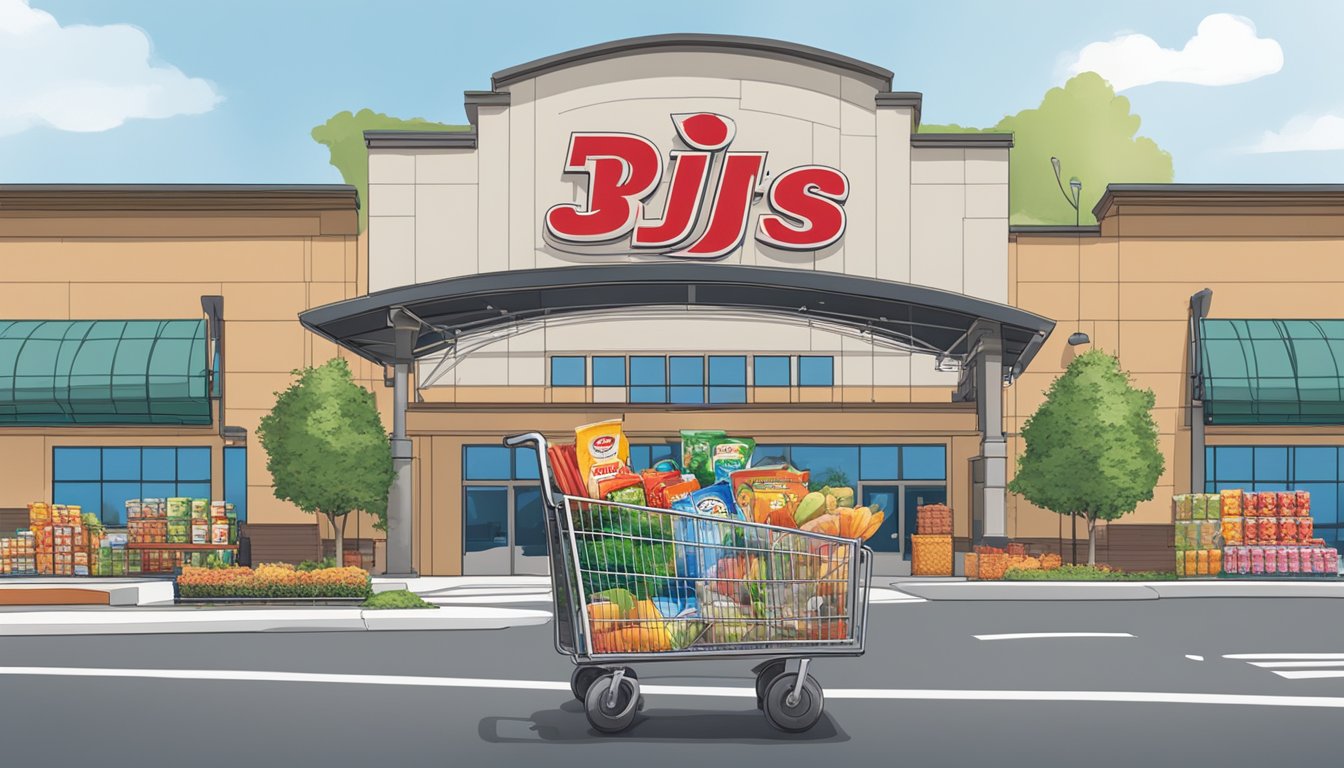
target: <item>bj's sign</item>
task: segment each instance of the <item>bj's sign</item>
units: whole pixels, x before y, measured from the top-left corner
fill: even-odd
[[[661,219],[646,218],[644,209],[660,186],[665,166],[661,152],[650,140],[636,134],[611,132],[583,132],[571,134],[563,172],[587,176],[586,201],[553,205],[544,216],[545,230],[554,243],[575,246],[617,245],[624,252],[644,252],[677,257],[709,259],[722,258],[741,246],[749,230],[762,244],[793,251],[817,250],[833,244],[843,236],[846,224],[844,205],[849,189],[848,179],[840,170],[820,165],[798,165],[774,176],[764,194],[769,210],[750,219],[765,177],[767,152],[729,150],[735,136],[735,124],[730,118],[712,113],[671,115],[677,134],[687,149],[671,149],[668,191]]]

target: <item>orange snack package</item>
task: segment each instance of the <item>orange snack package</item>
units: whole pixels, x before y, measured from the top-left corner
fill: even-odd
[[[576,449],[579,468],[588,491],[595,498],[599,498],[599,484],[601,480],[623,473],[629,473],[629,444],[622,430],[622,420],[616,419],[576,427]]]

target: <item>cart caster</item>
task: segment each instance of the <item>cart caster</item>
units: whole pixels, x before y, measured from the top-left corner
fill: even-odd
[[[572,693],[578,701],[585,702],[587,693],[593,682],[609,671],[600,667],[590,666],[576,666],[571,675],[570,685]]]
[[[619,683],[619,688],[613,693],[612,687],[618,677],[613,673],[605,673],[593,682],[587,692],[585,700],[586,715],[591,726],[596,730],[603,733],[618,733],[627,729],[631,726],[642,703],[638,682],[630,677],[622,676]]]
[[[823,712],[824,698],[822,688],[811,675],[806,675],[797,697],[792,696],[799,676],[794,673],[782,673],[774,678],[767,687],[763,699],[763,708],[767,721],[778,730],[795,733],[806,731],[816,724]]]
[[[756,705],[758,709],[763,709],[763,704],[766,691],[773,680],[785,671],[785,662],[780,660],[765,662],[752,670],[757,673],[755,685],[756,697]]]

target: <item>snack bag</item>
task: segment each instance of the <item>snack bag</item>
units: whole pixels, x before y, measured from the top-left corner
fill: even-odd
[[[1277,516],[1277,494],[1274,492],[1258,492],[1258,510],[1261,516]]]
[[[576,453],[580,472],[593,498],[601,498],[598,485],[601,480],[623,472],[629,473],[629,446],[621,428],[622,420],[616,419],[581,426],[576,429]]]
[[[599,480],[597,489],[599,498],[614,502],[639,506],[645,506],[646,498],[643,482],[640,477],[627,470]]]
[[[713,484],[715,481],[713,468],[711,464],[711,444],[713,440],[726,437],[726,432],[719,430],[682,430],[680,434],[682,439],[682,466],[685,473],[694,475],[703,487]]]
[[[735,499],[746,520],[786,527],[797,527],[794,515],[800,502],[808,493],[809,473],[785,469],[753,469],[734,472],[731,481]]]
[[[1193,509],[1193,504],[1192,495],[1188,494],[1178,494],[1173,497],[1173,512],[1174,520],[1181,521],[1187,521],[1192,519]]]
[[[1311,512],[1310,493],[1306,491],[1296,491],[1295,495],[1297,516],[1310,516]]]
[[[1242,499],[1243,517],[1255,517],[1259,516],[1259,498],[1257,494],[1252,492],[1244,492]]]
[[[1279,516],[1294,516],[1297,514],[1296,509],[1296,496],[1295,492],[1277,492],[1277,508]]]
[[[680,473],[675,470],[661,472],[655,469],[646,469],[641,472],[640,476],[644,489],[646,502],[648,506],[665,509],[669,508],[669,504],[661,493],[668,482],[680,482]]]
[[[1242,491],[1238,489],[1232,490],[1223,490],[1220,494],[1220,507],[1221,517],[1225,518],[1242,516]]]
[[[730,539],[725,541],[725,527],[721,521],[740,519],[728,483],[724,482],[711,485],[694,491],[672,503],[672,510],[692,513],[698,517],[713,518],[715,522],[677,516],[674,521],[676,573],[689,581],[709,572],[719,560],[734,553],[728,547],[735,543]]]
[[[714,482],[729,481],[733,472],[745,469],[749,466],[751,457],[755,447],[755,440],[747,438],[723,437],[710,440],[710,464],[714,477]]]
[[[661,491],[663,499],[669,509],[677,509],[676,503],[684,499],[701,487],[695,478],[689,479],[678,479],[674,481],[670,480],[664,485]]]

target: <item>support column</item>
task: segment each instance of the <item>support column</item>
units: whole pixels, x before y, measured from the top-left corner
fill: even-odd
[[[389,312],[389,322],[395,333],[393,428],[390,440],[394,477],[388,500],[387,553],[387,576],[417,577],[413,562],[413,509],[412,444],[406,433],[406,415],[409,399],[409,378],[415,342],[420,330],[420,322],[397,306]]]
[[[1004,546],[1006,542],[1006,468],[1007,458],[1006,439],[1003,427],[1003,379],[1001,326],[981,319],[972,328],[969,335],[971,348],[978,426],[982,439],[980,456],[984,477],[979,504],[983,514],[983,532],[981,543],[991,546]]]

